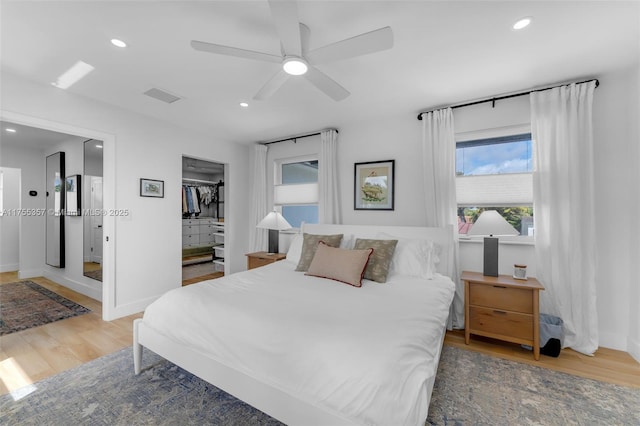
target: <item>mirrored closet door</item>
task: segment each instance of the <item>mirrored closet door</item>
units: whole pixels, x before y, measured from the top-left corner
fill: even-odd
[[[103,148],[102,141],[91,139],[84,142],[84,175],[82,188],[83,192],[83,222],[84,232],[83,255],[83,275],[98,281],[102,281],[102,235],[103,205],[102,201],[103,193]]]

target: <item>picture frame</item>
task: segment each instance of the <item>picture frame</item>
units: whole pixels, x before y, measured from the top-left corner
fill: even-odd
[[[73,175],[65,177],[65,194],[66,216],[81,216],[81,175]]]
[[[164,181],[144,178],[140,178],[140,196],[143,197],[164,198]]]
[[[395,160],[386,160],[382,161],[364,162],[354,164],[354,210],[394,210],[394,202]]]

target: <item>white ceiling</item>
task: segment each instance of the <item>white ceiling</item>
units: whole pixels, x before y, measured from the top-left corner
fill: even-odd
[[[32,127],[0,120],[0,140],[3,145],[10,145],[31,148],[40,149],[66,141],[76,141],[84,142],[88,138],[61,133]],[[12,129],[16,132],[7,132],[7,129]]]
[[[95,66],[95,70],[67,91],[236,142],[266,141],[380,117],[416,114],[422,110],[550,84],[585,79],[639,62],[639,2],[607,1],[370,1],[299,1],[299,19],[311,29],[310,49],[390,25],[395,36],[393,49],[317,67],[350,91],[351,97],[336,103],[304,80],[291,79],[269,101],[252,101],[252,97],[278,69],[279,65],[194,51],[188,43],[193,39],[280,55],[280,44],[266,1],[2,1],[1,26],[1,69],[48,85],[79,59]],[[168,105],[141,94],[154,86],[184,98]],[[511,29],[513,22],[526,15],[534,18],[532,25],[519,33]],[[118,49],[108,42],[114,36],[130,44],[126,49]],[[239,108],[240,101],[250,102],[249,108]]]

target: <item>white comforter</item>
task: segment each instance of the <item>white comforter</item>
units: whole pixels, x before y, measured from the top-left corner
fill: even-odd
[[[428,382],[436,372],[441,339],[454,291],[454,284],[446,277],[429,280],[405,277],[393,279],[385,284],[364,280],[361,289],[330,280],[307,276],[294,270],[296,265],[285,260],[267,266],[170,291],[148,307],[144,315],[145,323],[168,337],[277,388],[361,424],[396,425],[416,425],[425,422],[428,409]]]

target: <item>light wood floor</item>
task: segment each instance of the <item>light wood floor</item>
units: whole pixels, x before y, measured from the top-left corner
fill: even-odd
[[[91,313],[11,334],[0,337],[0,395],[37,381],[132,345],[132,322],[143,314],[137,314],[109,322],[102,321],[100,303],[44,278],[30,278],[35,282],[65,297],[91,309]],[[599,350],[593,358],[565,349],[558,358],[541,356],[540,361],[533,360],[532,353],[517,345],[473,336],[470,345],[465,345],[463,331],[447,332],[445,344],[511,360],[602,381],[640,388],[640,365],[626,353],[603,348]],[[16,273],[0,273],[0,284],[18,281]]]
[[[39,277],[30,280],[92,310],[90,313],[3,336],[0,336],[0,395],[6,393],[100,357],[132,345],[132,322],[143,315],[137,314],[109,322],[103,321],[101,303],[57,284],[45,278]],[[15,272],[0,273],[0,284],[19,281]]]

